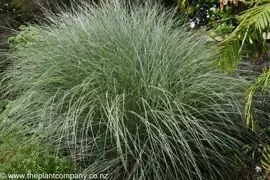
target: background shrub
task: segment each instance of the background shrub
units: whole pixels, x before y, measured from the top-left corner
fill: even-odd
[[[146,4],[139,6],[125,4],[116,0],[111,2],[102,3],[99,7],[87,5],[80,7],[73,11],[65,11],[59,16],[49,17],[49,25],[34,25],[39,41],[27,47],[23,46],[15,50],[12,55],[16,57],[13,67],[9,69],[1,85],[6,96],[14,101],[15,106],[10,110],[8,121],[1,127],[3,133],[14,131],[19,129],[18,133],[22,135],[31,135],[42,142],[47,141],[65,151],[75,160],[78,166],[88,173],[109,173],[109,179],[227,179],[232,177],[229,171],[233,171],[234,152],[242,145],[240,138],[245,126],[242,118],[244,103],[244,90],[247,85],[246,81],[238,77],[221,75],[217,70],[210,68],[210,63],[207,59],[208,53],[204,46],[203,32],[189,31],[183,20],[173,19],[173,14],[165,11],[158,6]]]

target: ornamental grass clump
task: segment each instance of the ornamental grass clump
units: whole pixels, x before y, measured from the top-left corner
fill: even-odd
[[[50,143],[73,158],[77,165],[85,173],[108,174],[109,179],[206,179],[227,178],[228,173],[233,164],[231,153],[241,145],[240,136],[244,126],[242,114],[244,105],[243,92],[246,82],[241,78],[223,75],[211,67],[207,59],[208,53],[204,46],[205,42],[201,32],[187,30],[188,26],[183,20],[175,19],[173,14],[155,5],[130,5],[115,0],[110,2],[103,2],[97,6],[84,5],[58,15],[50,15],[48,23],[31,27],[35,38],[14,49],[12,54],[15,59],[12,67],[7,71],[2,84],[5,95],[15,103],[1,128],[4,133],[16,131],[23,135],[31,135],[35,140]]]

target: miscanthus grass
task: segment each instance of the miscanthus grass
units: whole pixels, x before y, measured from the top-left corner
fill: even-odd
[[[177,20],[172,13],[168,12],[156,5],[130,5],[114,1],[102,3],[98,6],[88,5],[80,6],[70,11],[65,11],[60,15],[51,15],[47,24],[33,26],[35,40],[15,50],[12,54],[15,58],[12,68],[7,71],[1,86],[6,95],[14,101],[8,117],[1,127],[3,132],[17,132],[23,135],[31,135],[35,139],[52,144],[73,158],[84,173],[109,173],[109,179],[225,179],[232,177],[229,173],[233,165],[233,153],[241,144],[240,138],[244,124],[242,115],[244,106],[243,91],[246,82],[240,78],[221,74],[210,66],[203,33],[189,30],[183,20]]]

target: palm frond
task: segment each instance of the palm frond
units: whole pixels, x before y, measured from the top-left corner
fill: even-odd
[[[248,91],[249,92],[245,110],[246,112],[246,126],[249,127],[251,122],[251,127],[253,131],[255,129],[255,125],[254,120],[252,114],[252,102],[255,92],[260,88],[258,87],[262,87],[262,91],[264,92],[270,89],[270,68],[265,68],[263,71],[263,72],[257,80],[256,83],[253,84]]]
[[[270,168],[270,147],[269,145],[265,147],[264,148],[262,155],[261,163],[262,167],[266,173],[269,172]]]
[[[212,63],[212,67],[213,66],[217,65],[221,67],[221,69],[233,72],[235,67],[240,61],[242,57],[241,52],[240,54],[238,50],[241,46],[240,42],[236,37],[234,40],[221,42],[218,46],[217,45],[218,50],[214,51],[213,56],[217,57],[216,58],[216,60]]]
[[[243,12],[243,14],[238,17],[239,21],[242,21],[236,30],[236,31],[241,32],[242,32],[249,28],[253,29],[253,33],[256,31],[258,31],[260,35],[261,34],[264,32],[268,33],[270,29],[270,3],[265,3],[267,4],[259,5],[247,10],[248,11]],[[259,35],[258,38],[260,38]]]
[[[252,8],[245,11],[238,17],[240,23],[234,31],[230,35],[217,45],[219,50],[213,55],[218,57],[214,64],[219,64],[222,69],[225,70],[233,71],[234,67],[239,63],[242,58],[243,49],[247,49],[247,45],[251,44],[255,45],[254,41],[261,43],[263,51],[263,53],[266,52],[266,44],[265,37],[263,37],[263,33],[268,33],[270,25],[270,3],[260,5],[256,5]],[[225,67],[224,64],[229,64]],[[236,64],[232,64],[233,61]]]

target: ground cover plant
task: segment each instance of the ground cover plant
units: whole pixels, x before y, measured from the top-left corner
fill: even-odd
[[[55,173],[60,174],[75,173],[76,171],[73,165],[71,160],[66,157],[61,155],[57,155],[57,152],[53,152],[53,150],[44,144],[40,144],[35,142],[29,142],[29,138],[25,137],[8,136],[1,140],[0,145],[0,168],[1,172],[8,174],[27,174],[25,173],[40,174],[44,173],[47,174],[51,174]]]
[[[48,144],[35,141],[29,135],[19,136],[14,133],[12,133],[7,136],[0,136],[0,170],[2,173],[2,178],[4,178],[3,173],[5,173],[8,180],[8,174],[25,174],[29,173],[36,174],[43,174],[41,173],[50,174],[54,174],[52,173],[61,174],[68,174],[77,172],[71,158],[67,157],[55,150],[55,148],[51,148]],[[7,122],[9,112],[13,105],[13,103],[5,100],[0,100],[0,124]]]
[[[209,53],[205,46],[204,32],[190,31],[184,19],[175,19],[173,14],[154,4],[133,5],[114,0],[110,2],[102,2],[99,6],[87,5],[63,12],[59,15],[50,15],[46,24],[33,26],[28,30],[36,37],[27,39],[22,46],[14,46],[12,57],[15,58],[12,66],[7,70],[1,83],[3,96],[12,101],[13,105],[1,127],[1,134],[17,133],[22,136],[30,136],[41,143],[46,142],[73,158],[78,168],[86,173],[109,174],[109,179],[231,179],[230,172],[234,170],[236,150],[242,146],[241,135],[245,126],[243,114],[244,110],[244,93],[248,83],[242,78],[236,76],[225,76],[215,69],[210,67],[211,61],[207,59]]]

